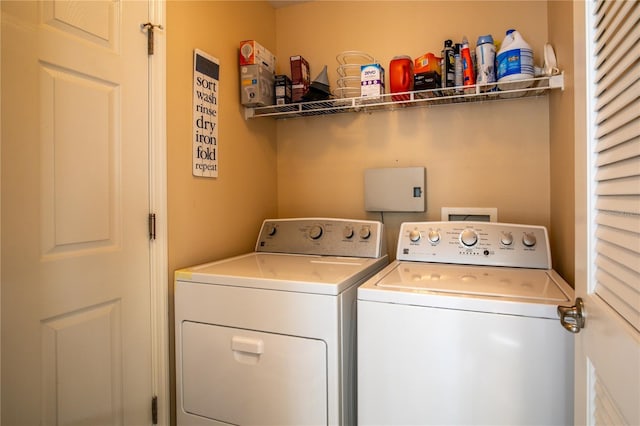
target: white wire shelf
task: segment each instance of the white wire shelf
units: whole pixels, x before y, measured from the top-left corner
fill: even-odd
[[[265,117],[280,119],[353,112],[371,112],[376,111],[449,104],[481,102],[541,96],[553,89],[564,90],[564,73],[558,75],[541,77],[500,84],[500,90],[488,91],[481,91],[486,87],[478,85],[461,87],[444,88],[389,94],[383,94],[376,98],[366,97],[338,98],[326,100],[257,107],[245,107],[245,119]],[[531,87],[521,88],[529,82]],[[399,97],[403,99],[398,101],[392,100]]]

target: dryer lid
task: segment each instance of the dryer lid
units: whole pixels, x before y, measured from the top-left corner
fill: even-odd
[[[176,282],[185,281],[204,284],[213,284],[274,290],[321,294],[336,295],[355,284],[359,284],[388,264],[388,256],[377,258],[364,258],[308,255],[261,253],[256,252],[176,271]]]

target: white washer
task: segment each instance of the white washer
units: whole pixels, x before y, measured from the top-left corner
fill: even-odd
[[[573,336],[558,322],[557,305],[573,304],[573,290],[552,268],[547,233],[544,227],[482,222],[419,222],[401,224],[396,260],[358,288],[358,422],[364,425],[573,425]]]
[[[177,425],[355,425],[356,345],[356,287],[388,264],[382,222],[319,218],[266,220],[262,226],[254,252],[223,260],[177,271],[175,275],[175,300]]]

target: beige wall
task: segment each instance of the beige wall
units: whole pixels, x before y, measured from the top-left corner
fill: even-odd
[[[238,48],[240,40],[257,39],[268,48],[275,49],[275,12],[266,2],[222,1],[173,1],[167,2],[167,106],[169,241],[169,262],[170,270],[251,250],[261,221],[266,217],[276,215],[276,167],[275,122],[267,120],[245,121],[243,109],[239,103]],[[218,120],[219,132],[218,178],[192,177],[192,84],[194,47],[200,49],[219,59],[221,67]]]
[[[273,121],[261,120],[245,121],[239,98],[239,85],[237,59],[239,41],[246,39],[257,39],[268,48],[275,50],[275,11],[265,2],[225,1],[172,1],[167,2],[166,34],[167,38],[167,106],[168,228],[168,257],[170,281],[170,310],[173,306],[173,273],[175,269],[229,256],[252,250],[260,224],[264,218],[276,216],[276,126]],[[218,178],[200,178],[192,176],[191,142],[193,54],[194,47],[200,49],[219,59],[221,66],[219,96],[219,174]],[[170,353],[173,358],[173,344]]]
[[[551,248],[553,254],[554,267],[571,285],[575,283],[574,261],[575,241],[575,197],[574,166],[575,162],[574,147],[575,134],[574,127],[574,66],[573,62],[574,52],[573,17],[573,3],[566,1],[551,1],[549,5],[549,40],[555,48],[560,67],[565,73],[565,91],[553,93],[550,98],[550,133],[551,173],[550,177],[552,184],[550,193],[551,199],[551,222],[550,226]]]
[[[259,224],[265,217],[328,216],[380,219],[380,215],[363,211],[363,173],[365,168],[421,166],[427,167],[427,212],[416,214],[385,213],[390,251],[394,252],[399,223],[406,220],[439,220],[441,206],[467,206],[498,207],[500,221],[540,224],[550,228],[554,266],[571,284],[573,280],[573,142],[572,63],[573,51],[571,2],[439,1],[382,2],[320,1],[299,4],[275,10],[264,1],[167,1],[167,93],[169,273],[178,268],[251,250]],[[299,53],[310,61],[312,78],[327,64],[331,85],[336,83],[336,54],[344,50],[363,50],[375,56],[387,68],[392,56],[406,54],[415,58],[427,52],[439,54],[444,39],[460,40],[465,33],[473,46],[478,35],[490,33],[500,42],[507,28],[517,28],[534,49],[536,63],[541,63],[543,43],[550,41],[556,49],[561,69],[566,71],[564,92],[554,92],[548,97],[359,114],[347,114],[277,121],[266,118],[245,121],[240,103],[237,71],[237,50],[240,39],[257,39],[277,55],[279,72],[289,74],[288,57]],[[221,60],[219,120],[219,177],[215,179],[196,178],[191,175],[191,133],[192,49],[200,48]]]
[[[441,106],[364,114],[345,114],[278,121],[278,208],[280,216],[324,215],[379,219],[379,213],[365,213],[363,206],[363,172],[365,168],[423,166],[427,169],[427,212],[416,214],[385,213],[384,217],[389,237],[389,246],[393,251],[400,222],[407,220],[439,220],[441,206],[498,207],[499,221],[551,225],[549,101],[546,97],[485,103]],[[474,47],[478,36],[489,33],[501,42],[506,29],[517,28],[533,48],[537,64],[542,62],[542,48],[547,39],[547,3],[538,1],[496,2],[429,1],[391,2],[337,2],[305,3],[276,10],[277,50],[281,72],[289,73],[284,58],[299,53],[309,60],[313,78],[327,63],[331,85],[336,83],[336,54],[345,50],[363,50],[376,57],[387,68],[392,56],[406,54],[415,58],[427,52],[439,53],[446,38],[458,41],[466,34]]]
[[[250,250],[260,221],[266,217],[321,215],[378,219],[381,215],[363,211],[363,172],[365,168],[420,166],[427,167],[427,212],[423,214],[385,213],[391,251],[398,226],[403,220],[437,220],[442,206],[498,207],[500,221],[542,224],[550,228],[555,267],[571,282],[573,273],[572,147],[572,125],[559,117],[572,115],[570,62],[562,59],[572,57],[571,3],[562,1],[540,2],[438,2],[434,1],[382,2],[325,1],[304,3],[274,10],[266,2],[224,1],[171,1],[167,2],[168,104],[169,270]],[[491,33],[498,42],[510,27],[519,29],[534,49],[537,64],[542,62],[542,47],[547,40],[556,48],[561,68],[566,69],[567,90],[540,98],[360,114],[346,114],[290,120],[254,119],[245,122],[239,100],[237,69],[237,44],[242,39],[255,38],[278,55],[278,72],[290,74],[287,57],[300,53],[310,61],[312,77],[328,64],[331,85],[336,83],[336,53],[345,50],[363,50],[375,56],[386,68],[393,55],[405,54],[415,57],[427,52],[439,53],[444,39],[460,40],[466,34],[473,46],[478,35]],[[191,92],[193,48],[199,48],[221,59],[219,177],[213,180],[191,176]]]

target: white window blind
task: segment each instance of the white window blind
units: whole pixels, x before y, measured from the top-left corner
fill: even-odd
[[[595,32],[593,58],[594,68],[593,77],[595,100],[593,144],[593,189],[594,228],[595,268],[591,290],[601,298],[636,329],[640,332],[640,6],[637,0],[599,1],[595,4]]]

